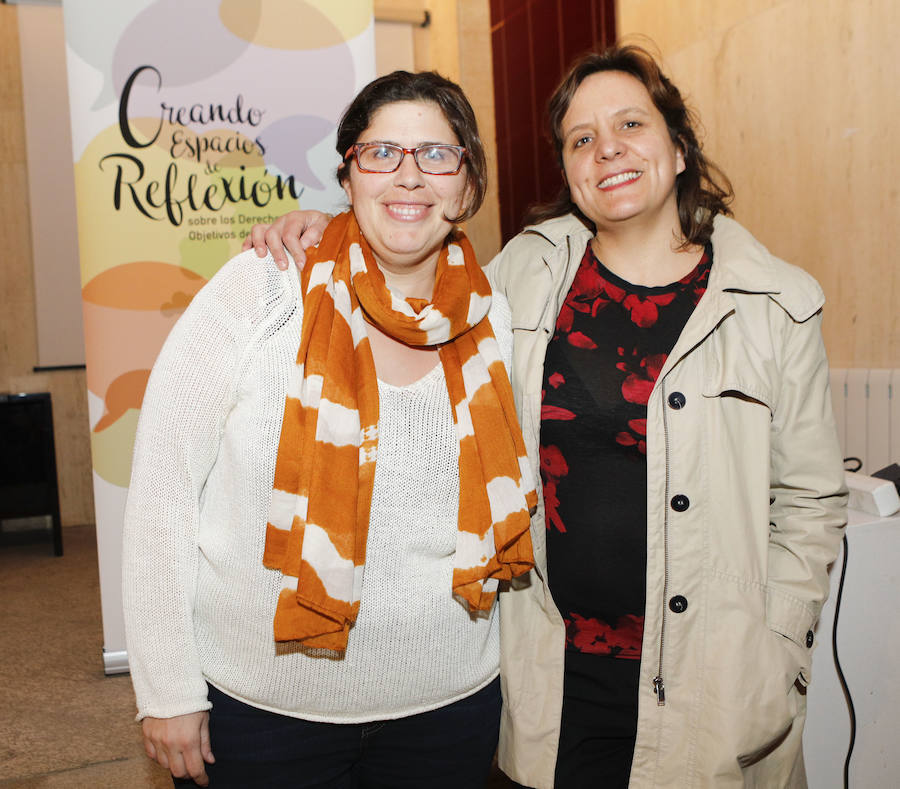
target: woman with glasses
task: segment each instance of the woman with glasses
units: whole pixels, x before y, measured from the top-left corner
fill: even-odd
[[[246,253],[227,263],[199,293],[173,330],[156,362],[143,403],[126,514],[123,572],[128,652],[147,753],[183,784],[220,787],[483,787],[496,749],[500,716],[498,584],[529,571],[533,562],[528,520],[537,500],[506,372],[512,349],[509,306],[490,287],[457,223],[474,214],[484,197],[485,160],[472,109],[457,85],[435,74],[397,72],[367,85],[346,110],[336,135],[342,161],[337,174],[352,208],[331,221],[299,277]]]
[[[566,185],[555,204],[536,209],[529,224],[487,268],[492,282],[510,301],[515,342],[511,378],[529,453],[542,472],[543,496],[534,524],[535,571],[501,598],[504,705],[499,764],[512,778],[529,787],[805,787],[801,742],[816,620],[829,588],[827,568],[836,555],[845,521],[846,493],[829,397],[827,366],[820,331],[823,293],[810,276],[776,258],[728,215],[729,182],[703,155],[682,96],[645,50],[618,46],[577,60],[550,99],[550,130]],[[312,242],[322,218],[297,213],[251,235],[284,258],[281,240],[300,258],[301,236],[310,221]]]

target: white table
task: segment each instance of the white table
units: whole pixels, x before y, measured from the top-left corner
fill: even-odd
[[[879,789],[900,786],[900,515],[882,518],[851,510],[848,528],[848,563],[838,621],[838,654],[856,711],[856,739],[850,764],[849,785],[852,789]],[[816,629],[818,645],[814,654],[812,683],[808,693],[808,717],[804,738],[804,752],[810,789],[840,789],[843,785],[843,766],[850,739],[850,713],[837,677],[833,656],[832,633],[842,554],[831,570],[831,592]]]

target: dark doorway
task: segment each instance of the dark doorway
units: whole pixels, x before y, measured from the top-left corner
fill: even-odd
[[[552,200],[563,183],[546,133],[546,106],[548,98],[570,63],[581,53],[607,46],[615,41],[615,0],[491,0],[491,21],[498,159],[499,198],[502,240],[506,242],[521,229],[524,212],[531,204]]]

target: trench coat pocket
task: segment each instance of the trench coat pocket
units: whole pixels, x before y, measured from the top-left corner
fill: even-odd
[[[787,738],[797,721],[801,705],[796,683],[800,673],[800,665],[794,650],[795,644],[788,638],[770,629],[767,633],[771,658],[762,672],[767,675],[762,684],[757,711],[759,715],[757,723],[762,724],[762,736],[757,735],[756,741],[746,740],[736,756],[741,768],[747,768],[764,758],[775,749]]]
[[[705,694],[704,735],[710,747],[747,767],[784,739],[791,730],[799,711],[798,695],[794,686],[802,668],[794,643],[770,627],[766,615],[766,590],[764,586],[716,572],[710,579],[710,591],[721,626],[707,632],[703,673]]]

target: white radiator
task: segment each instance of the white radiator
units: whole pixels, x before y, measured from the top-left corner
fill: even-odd
[[[840,441],[844,457],[859,457],[863,463],[861,471],[868,475],[894,462],[900,463],[900,369],[881,369],[849,368],[830,370],[830,381],[833,407]]]

